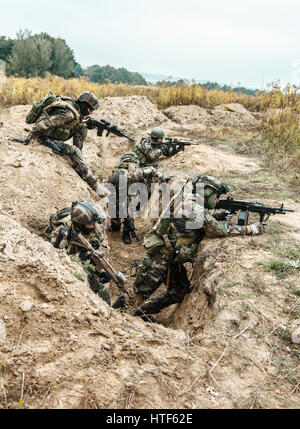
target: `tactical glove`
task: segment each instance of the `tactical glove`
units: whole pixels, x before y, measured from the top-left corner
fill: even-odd
[[[228,220],[228,216],[232,215],[228,211],[224,210],[224,211],[217,213],[216,213],[212,216],[218,221],[223,221]]]
[[[251,234],[254,235],[258,235],[263,233],[264,231],[264,225],[262,223],[258,222],[254,223],[247,226],[251,229]]]
[[[102,272],[98,273],[98,277],[99,277],[102,283],[108,283],[111,279],[111,277],[104,271],[100,271]]]
[[[176,146],[178,147],[174,148],[174,154],[178,154],[177,153],[184,150],[184,146]]]
[[[27,138],[23,138],[19,139],[18,138],[11,140],[14,142],[18,142],[24,145],[28,145],[30,142],[31,141]]]
[[[164,156],[169,157],[173,155],[172,151],[172,147],[168,146],[170,145],[164,144],[161,146],[161,150]]]
[[[163,180],[161,181],[167,183],[172,179],[175,177],[173,176],[164,176]]]

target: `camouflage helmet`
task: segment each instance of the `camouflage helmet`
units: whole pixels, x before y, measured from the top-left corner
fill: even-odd
[[[104,220],[103,219],[100,215],[98,209],[92,204],[88,202],[81,202],[75,201],[72,203],[71,214],[71,220],[77,224],[81,225],[85,225],[92,224],[97,222],[99,223]]]
[[[163,138],[165,134],[164,130],[160,128],[156,127],[151,130],[150,136],[155,139]]]
[[[92,92],[84,91],[78,97],[78,101],[81,102],[85,102],[94,110],[98,109],[99,105],[99,102],[97,97]]]
[[[197,192],[196,191],[196,184],[199,182],[204,184],[204,188],[205,190],[208,188],[214,191],[213,193],[216,193],[218,196],[222,194],[226,194],[230,190],[227,184],[223,183],[218,179],[212,176],[208,176],[199,174],[192,182],[193,186],[193,193]]]
[[[139,164],[139,160],[135,152],[128,151],[130,152],[127,152],[121,156],[120,161],[121,165],[123,163],[127,163],[132,162],[138,164]]]

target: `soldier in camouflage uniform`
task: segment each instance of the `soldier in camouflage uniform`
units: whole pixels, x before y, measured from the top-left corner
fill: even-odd
[[[118,165],[116,165],[109,180],[116,188],[116,202],[117,208],[116,218],[111,219],[111,229],[114,231],[121,231],[121,220],[119,217],[119,191],[127,195],[128,195],[128,187],[134,183],[143,183],[147,185],[148,191],[148,196],[150,196],[151,184],[154,180],[167,183],[171,178],[171,176],[165,176],[152,166],[141,167],[137,155],[133,152],[127,152],[122,156]],[[125,244],[131,244],[131,240],[130,233],[134,232],[135,229],[134,224],[134,219],[128,215],[123,221],[123,235],[122,237]],[[126,178],[126,189],[120,189],[120,177]],[[127,198],[127,207],[129,206],[130,200],[130,195]]]
[[[243,226],[230,224],[224,220],[227,213],[222,212],[217,215],[211,215],[210,210],[214,209],[220,195],[229,192],[227,185],[212,177],[199,175],[196,179],[204,184],[204,209],[196,200],[196,191],[195,186],[192,194],[185,196],[188,202],[186,206],[187,212],[192,214],[191,219],[187,216],[176,217],[176,206],[173,214],[166,222],[161,216],[152,231],[145,236],[144,243],[146,250],[142,263],[138,266],[134,288],[135,293],[145,301],[164,281],[168,289],[156,297],[145,302],[135,311],[134,315],[147,319],[147,315],[156,314],[169,305],[182,302],[184,296],[190,292],[190,284],[184,262],[193,262],[198,250],[198,246],[205,235],[212,237],[223,237],[258,234],[263,233],[263,226],[259,223]],[[196,222],[200,226],[195,229],[187,229],[186,222]]]
[[[174,155],[180,151],[180,148],[177,149],[171,148],[166,144],[162,142],[165,134],[163,129],[157,128],[153,128],[151,132],[147,138],[142,139],[140,143],[135,144],[133,150],[137,156],[141,166],[145,166],[150,164],[159,159],[163,155],[166,157],[170,157]],[[153,146],[151,142],[161,142],[161,145],[157,145]]]
[[[88,281],[92,290],[110,305],[110,296],[109,291],[105,288],[104,283],[107,283],[111,280],[104,270],[98,271],[92,259],[90,259],[90,252],[82,247],[78,246],[76,242],[76,233],[81,233],[97,251],[102,245],[103,237],[99,223],[103,221],[97,209],[92,203],[86,202],[78,202],[76,201],[72,203],[72,207],[67,207],[60,210],[57,213],[50,215],[50,221],[46,231],[50,236],[51,243],[56,248],[63,249],[67,249],[68,254],[73,255],[77,254],[83,265],[88,262],[89,271],[88,276]],[[113,305],[112,308],[120,308],[126,300],[122,294]]]
[[[27,139],[14,139],[24,144],[28,144],[30,140],[35,139],[41,144],[50,148],[56,153],[70,157],[72,166],[82,179],[86,181],[99,195],[102,195],[103,189],[97,181],[97,179],[84,163],[81,151],[87,135],[87,127],[86,123],[91,113],[98,108],[99,104],[97,97],[92,93],[88,92],[82,92],[79,96],[77,100],[67,97],[56,97],[51,93],[47,94],[41,102],[35,103],[25,119],[28,124],[34,121],[34,125]],[[71,138],[73,138],[73,145],[67,144],[63,143]],[[43,108],[43,104],[49,103],[49,101],[53,101]],[[36,106],[39,104],[41,107],[39,111]],[[34,116],[37,111],[38,117]]]

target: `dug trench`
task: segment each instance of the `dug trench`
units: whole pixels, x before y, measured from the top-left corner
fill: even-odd
[[[71,204],[73,199],[89,200],[101,207],[101,200],[73,171],[67,160],[34,143],[24,147],[10,141],[12,137],[26,135],[23,120],[30,106],[17,106],[4,112],[0,119],[4,124],[0,131],[1,168],[0,249],[0,408],[284,408],[299,408],[299,347],[291,342],[292,323],[300,318],[299,297],[299,220],[293,212],[282,219],[272,218],[265,234],[255,237],[239,237],[227,239],[204,239],[194,265],[187,264],[192,289],[181,304],[169,307],[156,316],[156,323],[147,323],[126,313],[113,310],[89,289],[83,267],[63,251],[57,251],[46,240],[43,231],[51,212]],[[159,170],[183,180],[200,172],[215,175],[229,184],[236,199],[259,199],[266,203],[279,205],[284,197],[284,203],[298,211],[297,195],[272,172],[265,170],[257,159],[237,156],[225,141],[211,145],[208,136],[210,128],[200,131],[197,115],[194,129],[207,142],[161,162]],[[142,97],[104,100],[97,118],[104,117],[117,123],[128,122],[129,131],[137,140],[159,122],[170,135],[191,132],[190,128],[171,120]],[[115,137],[99,138],[92,131],[84,149],[84,158],[95,174],[105,180],[123,152],[130,148],[126,141]],[[127,276],[129,289],[135,280],[130,275],[131,264],[143,256],[143,237],[150,225],[148,220],[137,218],[136,225],[139,242],[133,241],[129,247],[122,242],[120,233],[103,231],[110,250],[106,253],[112,265]],[[109,285],[113,298],[119,293],[114,284]],[[218,113],[213,119],[224,117]]]

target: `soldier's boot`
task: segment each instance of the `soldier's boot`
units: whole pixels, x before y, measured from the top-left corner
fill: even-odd
[[[117,309],[122,309],[126,307],[126,298],[124,294],[121,294],[112,305],[112,308]]]
[[[130,230],[129,232],[127,225],[124,222],[123,224],[123,233],[122,238],[124,243],[128,245],[131,244]]]
[[[172,298],[167,292],[163,292],[158,296],[143,303],[132,315],[140,317],[146,321],[150,314],[155,314],[159,313],[162,309],[174,303],[173,299]]]
[[[120,231],[121,229],[121,221],[118,219],[111,219],[111,231]]]

